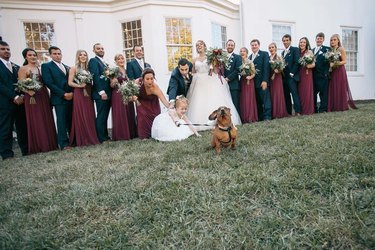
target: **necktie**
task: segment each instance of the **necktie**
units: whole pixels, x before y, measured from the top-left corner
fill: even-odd
[[[142,70],[144,70],[144,64],[142,59],[140,60],[138,60],[139,65],[141,66]]]
[[[6,65],[9,70],[9,71],[13,73],[12,67],[10,62],[8,61],[6,64]]]
[[[284,57],[287,55],[288,51],[287,49],[285,50],[284,51]]]
[[[64,66],[63,67],[62,63],[60,63],[59,66],[61,70],[62,70],[64,74],[66,74],[66,70]]]
[[[256,60],[255,59],[257,54],[254,54],[253,52],[252,57],[252,61]]]
[[[315,50],[315,54],[314,52],[315,56],[318,52],[320,48],[321,47],[316,47]]]

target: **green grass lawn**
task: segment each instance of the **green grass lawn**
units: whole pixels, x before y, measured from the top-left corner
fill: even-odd
[[[193,137],[181,142],[162,143],[151,139],[124,141],[63,151],[57,151],[23,157],[18,153],[16,158],[0,163],[0,249],[79,249],[83,248],[116,249],[132,248],[171,249],[375,249],[375,102],[358,104],[359,109],[345,112],[328,113],[248,124],[238,127],[239,136],[236,150],[224,149],[218,157],[210,146],[210,131],[203,132],[201,138]]]

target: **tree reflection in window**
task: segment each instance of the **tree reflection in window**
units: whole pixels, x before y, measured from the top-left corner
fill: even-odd
[[[166,30],[166,41],[168,61],[168,70],[171,71],[177,66],[179,59],[184,58],[188,59],[190,62],[192,59],[192,45],[191,24],[191,20],[186,18],[165,18]]]

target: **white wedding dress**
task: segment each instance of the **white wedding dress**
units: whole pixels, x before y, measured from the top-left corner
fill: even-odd
[[[191,85],[187,94],[188,99],[190,104],[187,113],[187,115],[193,124],[212,124],[208,118],[210,114],[221,106],[225,106],[231,109],[232,121],[235,125],[240,125],[241,123],[240,117],[232,101],[228,84],[227,83],[223,76],[221,76],[221,81],[218,74],[212,72],[212,76],[208,75],[210,66],[207,63],[207,58],[203,61],[195,60],[195,70],[196,72],[193,77]],[[204,130],[211,129],[213,126],[195,126],[197,130]]]

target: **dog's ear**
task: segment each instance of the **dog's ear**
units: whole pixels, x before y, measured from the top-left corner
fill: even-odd
[[[215,120],[217,117],[218,110],[213,111],[209,116],[208,119],[211,120]]]

